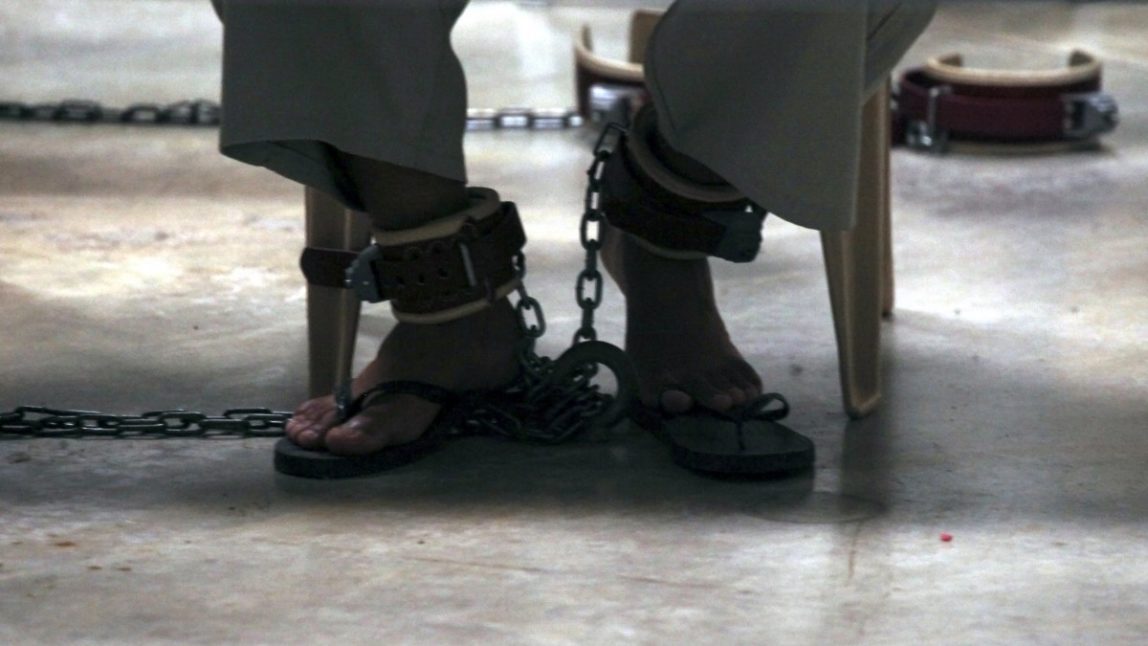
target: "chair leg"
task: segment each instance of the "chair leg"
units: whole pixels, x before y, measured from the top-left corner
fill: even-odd
[[[882,193],[882,203],[880,209],[883,237],[884,260],[883,265],[882,314],[886,319],[892,316],[895,305],[895,273],[893,251],[891,211],[891,172],[889,132],[886,130],[884,142],[883,163],[883,176],[880,181],[883,188]],[[885,89],[886,97],[890,91],[888,84]],[[888,110],[888,105],[886,101],[884,110]],[[887,114],[881,119],[889,119]]]
[[[889,132],[888,89],[879,92],[864,106],[856,228],[846,232],[823,232],[821,236],[838,347],[840,375],[845,410],[850,417],[861,418],[875,410],[881,398],[880,360],[880,325],[885,302],[883,294],[889,276],[886,227]]]
[[[309,390],[311,398],[331,393],[336,384],[350,378],[361,303],[350,290],[311,285],[307,285],[307,305],[309,352]],[[368,245],[370,240],[370,223],[355,212],[347,210],[336,200],[324,193],[308,187],[305,194],[306,228],[306,245],[338,249],[360,250]]]

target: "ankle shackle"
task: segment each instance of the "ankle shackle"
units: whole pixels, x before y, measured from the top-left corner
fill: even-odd
[[[353,289],[364,300],[371,302],[390,301],[394,315],[399,321],[424,324],[442,323],[470,315],[509,295],[520,285],[520,271],[516,261],[527,241],[515,204],[501,201],[496,191],[484,188],[470,188],[468,192],[469,206],[461,211],[412,229],[375,231],[377,242],[360,253],[308,247],[300,258],[302,271],[311,284]]]
[[[641,245],[657,255],[673,259],[697,259],[714,256],[735,262],[751,262],[756,256],[761,246],[761,229],[766,213],[730,184],[703,184],[676,173],[660,160],[650,145],[656,125],[656,115],[648,104],[636,116],[632,128],[622,133],[603,170],[601,184],[601,208],[610,224],[631,235]]]

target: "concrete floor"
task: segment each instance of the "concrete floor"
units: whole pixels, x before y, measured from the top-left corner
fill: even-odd
[[[959,5],[947,6],[906,60],[960,49],[981,65],[1056,65],[1073,45],[1086,45],[1105,57],[1107,86],[1120,100],[1124,122],[1099,151],[1052,155],[894,153],[897,315],[885,328],[885,407],[870,419],[851,423],[840,409],[832,328],[816,233],[770,219],[762,258],[751,266],[718,265],[718,289],[733,335],[753,364],[795,404],[791,423],[818,443],[818,466],[810,477],[764,483],[712,481],[680,471],[652,438],[629,427],[597,440],[544,449],[476,437],[383,478],[317,484],[275,475],[268,440],[205,442],[14,441],[0,444],[0,643],[992,643],[1135,644],[1148,640],[1148,277],[1148,44],[1148,8],[1121,3]],[[0,124],[0,411],[28,402],[126,412],[179,406],[215,411],[240,404],[290,408],[305,395],[304,291],[294,265],[303,237],[300,187],[217,155],[214,130]],[[43,1],[0,5],[0,99],[96,98],[111,103],[218,96],[219,27],[206,0]],[[467,141],[473,184],[494,186],[519,203],[530,228],[531,290],[543,297],[553,327],[542,348],[557,353],[577,325],[571,291],[579,253],[575,233],[588,134],[574,132],[473,134]],[[475,106],[572,104],[569,34],[583,19],[595,23],[604,51],[621,55],[624,29],[620,9],[482,2],[471,7],[456,31]],[[376,308],[364,320],[360,364],[393,322]],[[604,337],[620,341],[622,301],[611,289],[602,319]]]

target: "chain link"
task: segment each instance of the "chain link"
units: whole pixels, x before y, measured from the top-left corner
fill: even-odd
[[[604,279],[598,268],[598,254],[602,245],[600,237],[602,222],[606,219],[601,207],[601,183],[606,161],[610,157],[613,145],[625,130],[620,124],[610,123],[603,130],[594,147],[594,160],[587,171],[588,181],[584,201],[584,211],[580,225],[580,242],[585,254],[584,267],[576,279],[575,292],[576,301],[582,312],[581,326],[573,335],[573,344],[598,340],[595,325],[595,312],[603,300]],[[594,283],[594,297],[586,296],[586,283]]]
[[[69,99],[58,102],[31,103],[16,101],[0,101],[0,121],[76,123],[103,123],[141,125],[166,125],[219,126],[222,110],[219,103],[204,99],[186,100],[165,104],[150,102],[133,103],[123,108],[105,106],[95,100]],[[583,117],[573,108],[532,108],[512,107],[499,109],[467,109],[467,131],[496,130],[548,130],[576,128],[583,124]]]
[[[106,123],[168,125],[193,125],[214,126],[219,124],[221,109],[218,103],[203,99],[180,101],[164,105],[157,103],[134,103],[125,108],[111,108],[90,100],[70,99],[55,103],[28,103],[13,101],[0,101],[0,119],[14,121],[38,122]]]
[[[278,437],[282,435],[285,424],[292,414],[263,408],[228,409],[216,417],[197,412],[181,410],[152,411],[136,415],[114,415],[82,410],[62,409],[34,406],[21,406],[9,412],[0,412],[0,440],[44,438],[64,438],[99,437],[115,439],[150,439],[171,438],[232,439]]]
[[[612,404],[613,398],[600,392],[598,387],[589,383],[597,366],[592,364],[577,367],[568,373],[558,373],[554,360],[537,354],[534,347],[546,330],[545,317],[540,303],[530,295],[525,285],[526,268],[525,255],[520,251],[513,260],[518,282],[515,310],[518,325],[524,336],[518,351],[520,370],[519,379],[506,391],[477,401],[458,429],[456,434],[499,435],[518,440],[552,444],[564,442],[585,431],[595,422],[595,418]],[[527,321],[531,313],[534,321]]]

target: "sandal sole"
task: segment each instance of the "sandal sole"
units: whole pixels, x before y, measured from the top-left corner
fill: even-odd
[[[317,451],[302,448],[286,438],[281,438],[274,447],[274,467],[277,472],[296,477],[325,480],[353,478],[375,475],[415,462],[445,445],[445,439],[433,426],[421,437],[409,443],[385,448],[381,451],[361,456],[338,456],[325,451]]]
[[[810,439],[777,422],[761,420],[750,420],[743,423],[744,448],[740,446],[735,422],[704,414],[687,414],[660,421],[659,428],[651,430],[664,442],[670,445],[673,462],[682,467],[706,474],[769,477],[788,475],[812,468],[816,455],[815,446]]]

